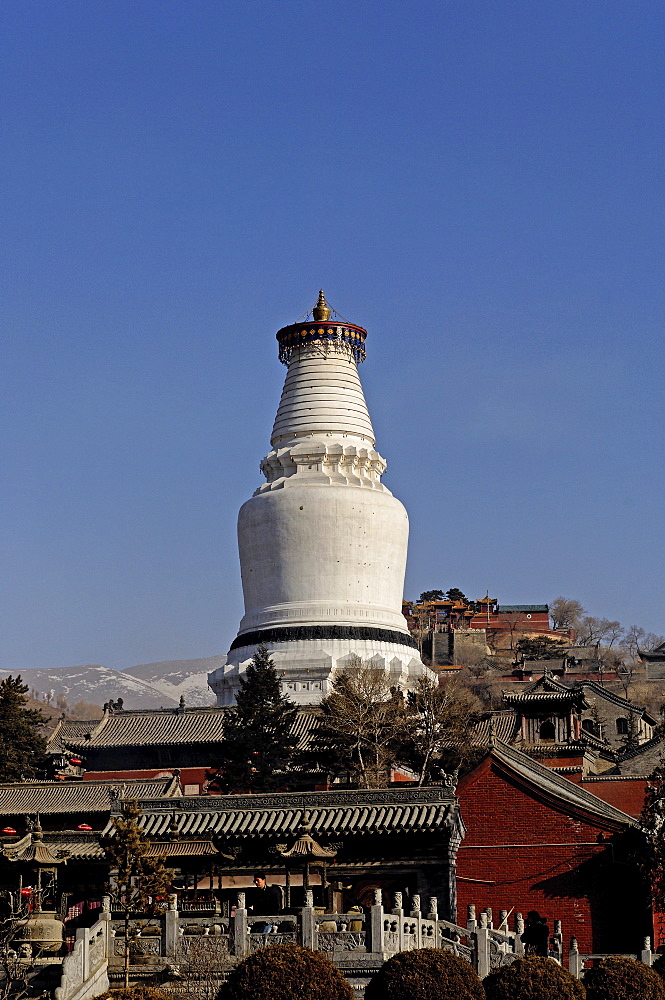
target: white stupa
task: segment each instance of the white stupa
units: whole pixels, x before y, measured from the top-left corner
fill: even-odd
[[[315,704],[329,693],[334,672],[358,659],[383,667],[396,687],[407,688],[428,669],[423,665],[401,611],[408,539],[408,518],[405,508],[380,481],[387,463],[375,449],[375,438],[356,365],[364,359],[366,330],[331,316],[322,291],[311,319],[279,330],[279,357],[288,370],[271,437],[271,449],[260,465],[266,481],[239,510],[238,534],[245,612],[225,665],[208,676],[219,705],[232,705],[240,677],[261,642],[269,648],[286,693],[297,704]]]

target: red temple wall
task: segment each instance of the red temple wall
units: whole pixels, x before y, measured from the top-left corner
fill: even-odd
[[[546,917],[552,932],[554,919],[561,919],[566,949],[574,935],[582,951],[629,951],[641,947],[641,937],[650,931],[634,872],[629,866],[615,863],[617,834],[609,844],[613,830],[599,822],[583,820],[545,802],[504,775],[488,758],[459,783],[457,792],[467,832],[457,856],[458,920],[465,923],[468,904],[475,904],[478,910],[491,906],[497,926],[499,909],[513,910],[509,923],[512,928],[515,911],[525,914],[533,908]],[[632,912],[639,914],[628,929],[618,915]]]

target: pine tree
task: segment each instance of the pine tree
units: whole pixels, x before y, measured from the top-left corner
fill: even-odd
[[[114,833],[101,838],[101,844],[112,870],[112,884],[109,891],[122,906],[124,921],[124,971],[125,989],[129,987],[130,942],[129,931],[130,916],[134,913],[143,912],[151,908],[156,913],[161,909],[156,897],[164,896],[171,891],[175,871],[164,867],[165,855],[151,853],[151,843],[141,828],[139,821],[141,812],[136,801],[127,801],[123,803],[121,816],[112,818]]]
[[[46,741],[39,730],[48,721],[40,711],[26,708],[26,695],[29,689],[19,675],[15,678],[10,676],[0,682],[0,781],[16,781],[37,776],[47,767]]]
[[[281,691],[274,664],[265,645],[260,645],[245,673],[240,679],[240,686],[236,696],[236,706],[227,711],[220,750],[222,762],[217,769],[215,782],[223,791],[232,793],[246,791],[257,792],[270,791],[287,783],[286,773],[296,756],[297,739],[291,732],[297,708]]]

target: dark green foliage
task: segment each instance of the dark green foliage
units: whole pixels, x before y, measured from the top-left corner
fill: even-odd
[[[662,820],[665,813],[665,767],[661,765],[653,771],[648,780],[644,806],[640,818],[641,836],[634,853],[635,859],[650,889],[652,902],[659,910],[665,906],[665,825]]]
[[[657,972],[640,962],[628,958],[612,957],[602,961],[595,967],[586,972],[584,978],[587,1000],[665,1000],[665,985]]]
[[[446,596],[446,600],[459,601],[466,601],[467,599],[463,592],[458,588],[452,588],[447,591]]]
[[[502,967],[485,978],[483,982],[488,1000],[584,1000],[585,989],[581,982],[551,959],[532,956],[516,959],[512,964]]]
[[[287,780],[286,773],[295,759],[297,738],[292,735],[291,730],[297,709],[280,691],[280,682],[266,646],[260,645],[244,676],[240,677],[240,686],[236,698],[237,706],[230,708],[225,717],[224,732],[220,750],[221,761],[215,772],[215,784],[223,791],[231,793],[247,791],[262,792],[285,786]]]
[[[370,981],[365,991],[365,1000],[484,1000],[485,992],[482,983],[468,962],[446,951],[433,948],[426,948],[399,953],[385,963]]]
[[[298,997],[304,1000],[353,1000],[353,991],[342,975],[324,954],[314,952],[295,944],[285,944],[265,948],[256,952],[239,964],[230,974],[218,995],[218,1000],[293,1000]]]
[[[43,773],[47,765],[46,742],[39,730],[47,721],[40,711],[25,708],[28,686],[23,683],[20,675],[15,678],[10,676],[0,682],[0,781],[7,782],[36,777]]]
[[[516,654],[523,655],[525,659],[532,660],[553,659],[560,658],[564,655],[562,651],[564,644],[547,636],[539,636],[532,638],[520,638],[516,644],[515,649]]]
[[[419,601],[422,602],[429,601],[442,600],[444,596],[444,592],[441,590],[429,590],[420,594]]]

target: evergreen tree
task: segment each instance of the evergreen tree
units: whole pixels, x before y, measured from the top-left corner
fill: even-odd
[[[241,680],[236,697],[236,706],[227,711],[221,747],[222,762],[217,769],[215,782],[223,791],[231,793],[247,791],[257,792],[270,791],[287,783],[286,773],[295,759],[298,740],[291,732],[297,708],[280,690],[280,682],[266,646],[261,644]]]
[[[24,684],[19,674],[16,678],[10,676],[0,682],[0,781],[5,782],[37,777],[47,767],[46,741],[39,729],[48,721],[40,711],[26,708],[28,685]]]
[[[151,842],[141,828],[139,820],[141,813],[136,801],[126,801],[122,807],[122,815],[112,819],[114,833],[101,838],[101,844],[111,868],[112,880],[109,890],[116,900],[122,904],[124,920],[124,987],[129,988],[130,941],[129,932],[130,915],[148,910],[159,912],[161,907],[156,897],[164,896],[171,891],[175,871],[164,867],[165,855],[151,853]]]
[[[419,598],[419,602],[425,602],[438,600],[442,600],[444,596],[444,591],[435,589],[433,590],[428,590],[422,593]]]

